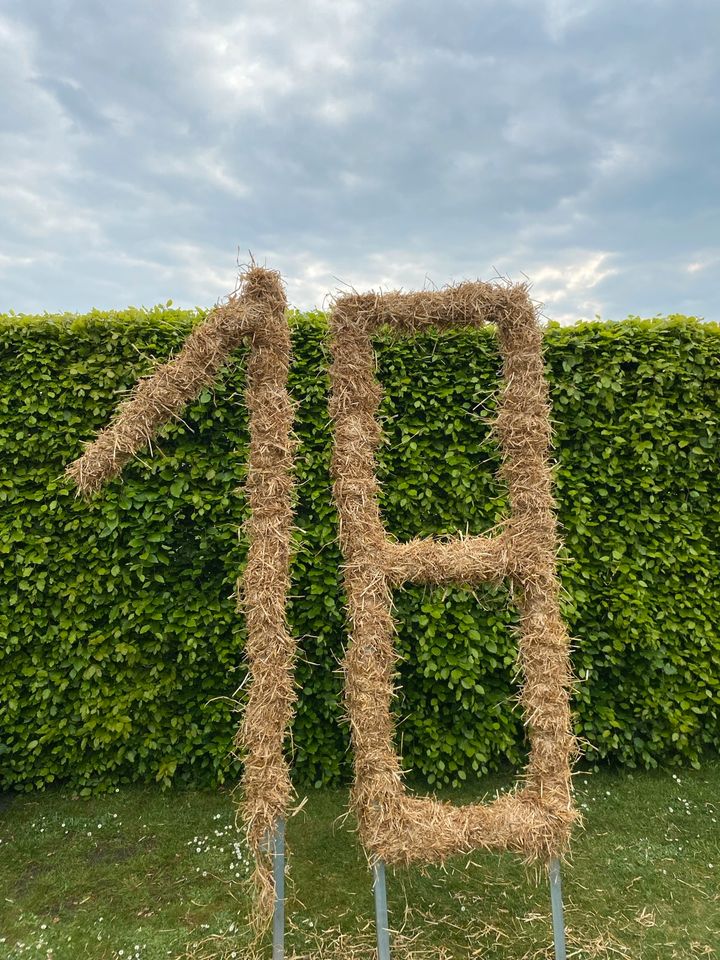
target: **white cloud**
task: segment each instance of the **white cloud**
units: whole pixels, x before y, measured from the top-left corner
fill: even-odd
[[[41,266],[46,260],[45,254],[31,255],[25,255],[13,256],[8,254],[0,253],[0,272],[10,271],[16,268],[34,266]]]
[[[716,251],[706,251],[700,254],[697,254],[695,258],[685,266],[686,271],[691,274],[696,274],[706,270],[708,267],[720,265],[720,254]]]
[[[562,39],[572,28],[576,24],[588,16],[596,9],[598,0],[545,0],[547,27],[550,34],[556,40]]]
[[[186,292],[184,298],[186,304],[198,305],[214,303],[234,289],[238,271],[237,266],[223,251],[207,246],[184,242],[168,242],[160,245],[160,250],[165,254],[160,262],[166,263],[163,279],[167,289],[184,287]]]
[[[618,272],[617,268],[605,265],[612,254],[605,252],[594,252],[561,266],[551,265],[540,267],[534,271],[534,281],[539,285],[543,285],[545,289],[556,289],[563,294],[582,288],[592,288],[606,278]]]
[[[196,183],[216,188],[222,192],[238,198],[245,197],[250,191],[249,187],[227,168],[217,148],[207,148],[203,147],[184,156],[178,156],[169,151],[161,154],[151,154],[148,159],[148,168],[161,176],[171,174]]]
[[[565,262],[543,265],[527,272],[532,284],[532,295],[542,302],[544,312],[552,319],[566,323],[582,318],[587,319],[603,313],[603,302],[595,297],[587,297],[588,293],[608,278],[620,273],[619,269],[609,263],[613,255],[608,252],[595,251],[579,254]]]
[[[595,10],[600,0],[514,0],[515,3],[529,13],[540,9],[546,31],[554,41],[561,41],[574,25],[583,20]]]
[[[212,5],[199,8],[196,16],[175,25],[175,61],[186,69],[184,88],[194,101],[201,100],[214,115],[239,118],[244,113],[264,113],[310,89],[318,90],[319,113],[334,121],[357,109],[364,99],[355,94],[343,96],[338,87],[353,77],[357,61],[357,53],[378,19],[372,4],[313,0],[292,4],[279,0],[269,0],[261,12],[245,12],[230,19],[213,17]]]

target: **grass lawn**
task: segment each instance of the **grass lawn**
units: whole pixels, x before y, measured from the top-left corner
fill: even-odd
[[[235,830],[233,802],[229,793],[201,791],[162,792],[152,788],[127,788],[106,796],[80,800],[65,790],[0,798],[0,958],[69,959],[243,958],[251,956],[245,920],[247,904],[243,884],[249,869],[248,858]],[[585,828],[577,837],[564,879],[570,957],[645,960],[720,957],[720,763],[713,762],[696,771],[577,775],[578,798],[585,816]],[[485,855],[440,869],[387,871],[391,924],[396,929],[394,958],[482,958],[486,960],[552,959],[548,887],[510,857]],[[373,957],[371,878],[349,820],[342,822],[346,791],[315,792],[287,827],[291,858],[288,955],[346,960]],[[451,795],[460,802],[478,795],[478,787]],[[494,780],[481,783],[483,793],[502,784]]]

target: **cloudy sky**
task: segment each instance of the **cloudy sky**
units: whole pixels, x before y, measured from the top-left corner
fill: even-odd
[[[173,301],[183,305],[210,305],[230,289],[247,251],[284,273],[291,302],[302,307],[322,304],[328,293],[344,287],[411,288],[497,274],[532,281],[534,295],[555,320],[682,312],[720,320],[720,3],[716,0],[328,0],[122,0],[0,0],[0,311],[80,310]]]

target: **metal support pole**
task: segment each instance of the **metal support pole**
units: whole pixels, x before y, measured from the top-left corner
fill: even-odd
[[[555,955],[556,960],[566,960],[567,957],[561,879],[560,862],[557,857],[551,857],[548,868],[550,884]]]
[[[273,960],[284,960],[285,954],[284,943],[285,921],[285,819],[278,819],[272,843],[273,873],[275,893],[273,920],[273,950],[272,954]]]
[[[385,867],[383,861],[376,861],[373,866],[373,886],[375,905],[377,948],[378,960],[390,960],[390,943],[388,919]]]

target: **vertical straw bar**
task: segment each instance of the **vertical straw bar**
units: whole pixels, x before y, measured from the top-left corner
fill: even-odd
[[[558,857],[551,857],[549,864],[549,874],[552,909],[554,945],[556,960],[566,960],[567,957],[561,880],[560,863]]]
[[[272,843],[273,869],[275,896],[273,919],[273,950],[272,954],[273,960],[284,960],[285,955],[284,940],[285,916],[285,820],[281,818],[277,822],[276,828]]]
[[[383,861],[379,860],[373,864],[373,887],[375,903],[376,927],[378,960],[390,960],[390,944],[388,920],[386,883],[385,874],[385,865]]]

